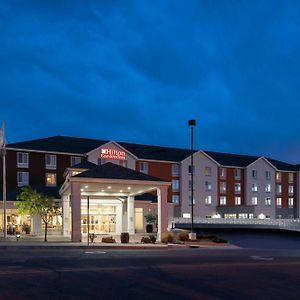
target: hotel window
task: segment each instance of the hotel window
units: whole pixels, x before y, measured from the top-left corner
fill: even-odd
[[[235,180],[240,180],[241,176],[241,169],[235,169]]]
[[[29,185],[29,172],[17,172],[17,183],[18,187],[27,186]]]
[[[221,196],[220,199],[220,205],[226,205],[226,196]]]
[[[280,172],[276,172],[275,178],[276,176],[276,181],[280,182],[281,180],[281,173]]]
[[[180,202],[180,196],[178,195],[172,195],[172,202],[175,204],[179,204]]]
[[[248,218],[248,214],[246,213],[239,213],[238,216],[239,219],[247,219]]]
[[[241,197],[237,196],[235,198],[235,205],[241,205]]]
[[[266,193],[270,193],[271,191],[271,184],[266,184],[265,187],[265,191]]]
[[[235,193],[240,193],[241,191],[241,184],[239,183],[235,183]]]
[[[265,174],[266,180],[270,180],[271,178],[271,172],[270,171],[266,171]]]
[[[205,184],[205,191],[211,191],[212,190],[212,186],[211,182],[206,181]]]
[[[212,203],[212,197],[213,196],[209,195],[205,197],[205,205],[211,205]]]
[[[192,168],[193,170],[193,174],[195,174],[195,167],[193,164],[193,169],[191,165],[188,166],[188,171],[190,175],[192,172]]]
[[[266,197],[265,200],[265,205],[267,206],[271,206],[271,197]]]
[[[294,192],[294,186],[293,185],[289,185],[288,188],[288,192],[289,194],[293,194]]]
[[[289,207],[293,207],[294,205],[294,198],[288,198],[288,205]]]
[[[252,179],[257,179],[257,170],[252,170]]]
[[[289,182],[292,183],[294,182],[294,174],[293,173],[289,173]]]
[[[257,199],[259,198],[256,197],[252,197],[252,200],[251,198],[252,205],[257,205],[258,201]]]
[[[45,157],[46,169],[56,169],[56,155],[46,155]]]
[[[258,187],[256,183],[253,183],[252,186],[251,190],[253,191],[251,192],[257,192],[258,191]]]
[[[220,182],[220,191],[221,193],[225,193],[226,191],[226,182]]]
[[[148,162],[141,162],[139,163],[140,167],[140,172],[147,174],[148,174]]]
[[[189,198],[189,204],[191,207],[192,203],[191,205],[192,201],[191,202],[192,197],[190,195]],[[195,199],[193,196],[193,205],[195,205]]]
[[[177,164],[172,164],[172,176],[179,176],[179,165]]]
[[[224,178],[222,179],[226,178],[226,169],[224,168],[220,168],[220,173],[219,174],[220,178]]]
[[[28,168],[29,162],[29,154],[27,153],[22,152],[18,152],[17,155],[17,167],[22,168]]]
[[[56,186],[56,174],[54,173],[46,173],[46,186]]]
[[[279,207],[283,206],[282,205],[282,198],[281,197],[277,197],[276,200],[276,205]]]
[[[204,174],[205,172],[205,176],[211,176],[212,172],[212,171],[211,167],[205,167]]]
[[[282,192],[282,186],[283,185],[280,184],[276,185],[276,190],[277,194],[281,194]]]
[[[81,163],[81,157],[72,156],[70,160],[71,160],[71,166],[73,166]]]
[[[172,180],[172,190],[174,191],[178,191],[179,189],[179,180]]]

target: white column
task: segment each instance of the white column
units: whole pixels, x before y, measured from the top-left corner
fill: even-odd
[[[38,215],[33,215],[32,218],[33,225],[32,226],[32,234],[37,235],[35,236],[40,236],[41,234],[41,217]]]
[[[70,236],[70,200],[69,196],[64,195],[62,198],[63,217],[63,236]]]
[[[123,221],[123,217],[122,204],[121,205],[117,205],[116,208],[116,234],[121,234],[122,230]]]
[[[129,234],[134,234],[135,232],[135,223],[134,206],[134,197],[130,196],[128,196],[127,199],[127,230]]]
[[[158,227],[157,234],[157,240],[160,241],[161,241],[161,236],[162,230],[161,232],[162,227],[161,225],[162,223],[161,216],[162,218],[161,213],[161,191],[158,187],[157,189],[157,223]]]

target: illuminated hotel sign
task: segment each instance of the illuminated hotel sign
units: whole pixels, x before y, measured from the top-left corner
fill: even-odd
[[[126,155],[125,151],[115,150],[117,149],[110,149],[104,148],[100,150],[102,151],[101,152],[100,157],[105,159],[109,159],[124,160],[126,159]]]

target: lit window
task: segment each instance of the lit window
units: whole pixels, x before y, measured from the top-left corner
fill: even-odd
[[[283,206],[282,205],[282,198],[281,197],[277,197],[276,200],[276,205],[279,207]]]
[[[17,183],[18,187],[27,186],[29,185],[29,172],[17,172]]]
[[[252,170],[252,177],[253,179],[257,179],[257,170]]]
[[[172,190],[174,191],[178,191],[179,189],[179,180],[172,180]]]
[[[81,157],[76,157],[72,156],[70,160],[71,160],[71,166],[73,166],[81,163]]]
[[[220,170],[220,174],[219,172],[220,178],[226,178],[226,170],[227,169],[223,168],[218,169]]]
[[[204,174],[205,172],[205,176],[211,176],[212,172],[212,171],[211,167],[205,167]]]
[[[211,191],[212,190],[212,186],[211,182],[206,181],[205,184],[205,191]]]
[[[56,169],[56,155],[46,155],[45,158],[46,165],[46,169]]]
[[[281,181],[281,172],[276,172],[276,181],[279,181],[277,182]]]
[[[179,176],[179,165],[177,164],[173,164],[172,167],[172,176]]]
[[[222,193],[226,192],[226,182],[220,182],[220,192]]]
[[[294,192],[294,186],[293,185],[289,185],[288,188],[288,192],[289,194],[293,194]]]
[[[18,152],[17,155],[17,166],[20,168],[28,168],[29,160],[29,154],[27,153],[22,152]]]
[[[293,207],[294,205],[294,198],[288,198],[288,205],[289,207]]]
[[[271,172],[270,171],[266,171],[265,174],[266,180],[270,180],[271,178]]]
[[[279,185],[276,185],[276,190],[277,194],[281,194],[282,192],[282,188],[281,184],[277,184]]]
[[[237,196],[235,198],[235,205],[241,205],[241,197]]]
[[[290,183],[294,182],[294,174],[293,173],[289,173],[289,181]]]
[[[179,195],[172,195],[172,202],[175,204],[179,204],[180,203],[180,199]]]
[[[240,193],[241,191],[241,184],[239,183],[235,183],[235,193]]]
[[[266,206],[270,206],[271,204],[271,197],[266,197],[265,200],[265,204]]]
[[[256,183],[253,183],[252,186],[251,190],[253,191],[251,192],[257,192],[258,191],[258,187]]]
[[[209,195],[205,198],[205,205],[211,205],[212,203],[212,197],[213,196]]]
[[[235,169],[235,179],[238,180],[241,178],[241,169]]]
[[[266,193],[270,193],[271,191],[271,184],[266,184],[265,187],[265,191]]]
[[[253,196],[251,200],[252,204],[253,205],[257,205],[258,200],[256,199],[259,199],[255,196],[254,198]]]
[[[46,186],[56,186],[56,174],[54,173],[46,173]]]
[[[147,174],[148,174],[148,163],[146,162],[140,162],[140,172]]]
[[[248,214],[246,213],[239,213],[238,216],[239,219],[247,219],[248,218]]]
[[[226,205],[226,196],[221,196],[220,199],[220,205]]]
[[[189,195],[189,205],[193,205],[191,204],[192,203],[191,199],[192,199],[191,195],[190,197]],[[193,196],[193,204],[194,206],[195,204],[195,198]]]

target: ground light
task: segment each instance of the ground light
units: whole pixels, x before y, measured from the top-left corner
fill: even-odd
[[[196,125],[196,120],[191,119],[191,120],[188,121],[188,124],[191,130],[191,231],[189,235],[190,240],[196,240],[196,233],[194,233],[194,169],[193,156],[194,138],[194,128]]]

